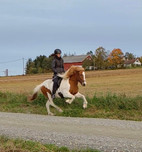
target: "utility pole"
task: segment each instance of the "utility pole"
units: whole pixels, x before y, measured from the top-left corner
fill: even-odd
[[[24,58],[22,58],[23,62],[23,76],[25,74],[25,70],[24,63]]]
[[[8,76],[8,70],[7,68],[5,72],[6,76]]]
[[[3,71],[6,77],[7,75],[8,77],[8,69],[4,70],[6,71]]]

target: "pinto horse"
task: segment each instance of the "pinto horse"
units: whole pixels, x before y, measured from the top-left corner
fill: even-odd
[[[83,107],[84,109],[87,108],[87,101],[85,97],[85,96],[80,93],[79,94],[78,82],[83,86],[87,85],[86,84],[85,73],[84,68],[76,66],[72,66],[63,74],[58,74],[58,76],[62,78],[62,80],[59,88],[56,92],[55,96],[57,97],[61,97],[58,95],[61,94],[64,96],[62,97],[69,98],[65,101],[70,104],[71,104],[75,98],[75,97],[80,98],[82,98],[84,102],[83,103]],[[34,91],[33,96],[32,94],[31,100],[34,100],[37,96],[38,92],[40,91],[42,92],[44,96],[48,98],[46,105],[47,111],[49,116],[54,114],[50,112],[50,106],[52,106],[58,110],[59,112],[63,112],[61,108],[60,108],[56,105],[53,103],[53,99],[51,98],[51,94],[53,87],[53,83],[52,79],[47,79],[49,80],[46,80],[35,88]]]

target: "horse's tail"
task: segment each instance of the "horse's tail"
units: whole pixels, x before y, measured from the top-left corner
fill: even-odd
[[[32,97],[30,99],[31,101],[37,98],[38,93],[40,90],[43,84],[39,84],[41,85],[36,86],[34,89]]]

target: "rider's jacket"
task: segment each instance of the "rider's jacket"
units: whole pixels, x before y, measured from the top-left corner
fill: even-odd
[[[54,75],[57,75],[59,73],[63,73],[64,71],[64,62],[62,58],[60,56],[60,58],[56,56],[55,56],[52,62],[52,69],[54,73]]]

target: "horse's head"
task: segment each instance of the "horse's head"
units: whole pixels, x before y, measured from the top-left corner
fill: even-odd
[[[85,72],[84,68],[77,66],[72,66],[64,73],[66,74],[61,75],[57,75],[59,76],[63,78],[63,79],[67,79],[68,78],[74,81],[79,82],[80,82],[82,86],[85,86],[86,85]]]
[[[77,72],[77,80],[82,84],[80,85],[85,86],[86,85],[85,72],[84,70]]]
[[[73,70],[73,75],[78,83],[79,81],[81,85],[84,86],[86,85],[85,72],[84,68],[80,67],[75,67]]]

